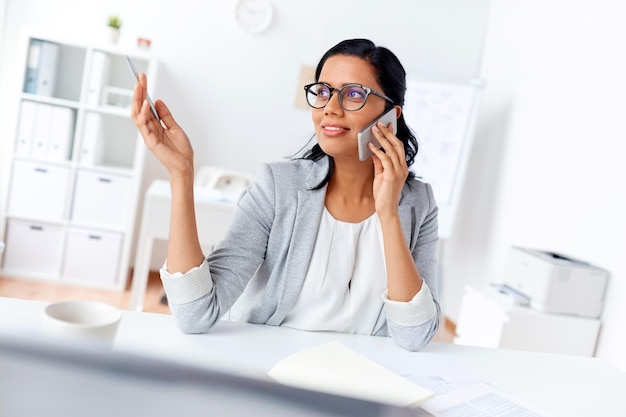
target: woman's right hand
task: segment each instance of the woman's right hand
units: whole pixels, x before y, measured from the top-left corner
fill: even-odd
[[[155,101],[155,107],[161,122],[153,115],[147,97],[147,79],[145,74],[141,73],[135,88],[131,108],[131,116],[143,138],[146,145],[150,150],[164,166],[171,177],[183,176],[184,177],[193,176],[194,171],[193,164],[193,150],[190,142],[186,134],[176,122],[164,102],[160,100]]]

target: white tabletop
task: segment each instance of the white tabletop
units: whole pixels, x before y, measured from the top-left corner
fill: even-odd
[[[407,367],[416,366],[425,355],[405,351],[388,338],[324,332],[305,332],[287,328],[220,321],[208,334],[188,335],[180,333],[170,315],[128,311],[124,310],[114,349],[211,369],[219,369],[248,376],[264,377],[267,371],[282,358],[297,351],[333,340],[338,340],[350,348],[368,355],[388,355],[396,360],[406,361]],[[626,392],[626,373],[600,359],[522,351],[482,348],[433,342],[422,352],[443,356],[473,369],[505,392],[533,407],[562,417],[589,416],[626,416],[626,403],[621,399]],[[0,298],[0,332],[29,336],[40,334],[41,319],[46,302]]]

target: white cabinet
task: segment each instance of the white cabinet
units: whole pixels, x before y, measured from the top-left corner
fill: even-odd
[[[62,226],[39,222],[9,219],[5,239],[6,245],[3,267],[6,274],[23,276],[29,278],[58,279],[61,267],[64,242],[64,235]]]
[[[111,278],[117,275],[119,266],[120,255],[122,244],[122,234],[85,229],[73,229],[68,231],[67,242],[62,272],[65,279],[74,282],[81,282],[106,285],[111,283]]]
[[[568,315],[544,313],[534,310],[529,307],[516,305],[508,296],[500,294],[496,289],[489,287],[479,290],[466,285],[461,304],[454,343],[477,346],[514,349],[586,356],[593,356],[600,328],[601,320]]]
[[[70,176],[69,167],[57,166],[41,162],[16,160],[13,164],[9,192],[7,211],[9,215],[13,215],[43,220],[56,221],[61,222],[64,216]]]
[[[152,86],[155,80],[155,62],[148,50],[138,49],[124,50],[115,45],[95,45],[83,43],[80,39],[69,40],[28,33],[21,37],[21,54],[16,61],[25,77],[15,92],[15,103],[19,111],[14,127],[13,152],[7,160],[10,164],[7,193],[0,211],[0,241],[7,243],[0,266],[4,277],[53,280],[75,284],[121,290],[126,287],[145,154],[145,146],[130,116],[130,100],[135,83],[124,55],[130,56],[139,71],[147,73]]]
[[[132,180],[126,176],[114,175],[96,171],[79,170],[76,175],[71,220],[73,224],[104,228],[122,231],[128,223],[131,213],[127,204],[132,198]]]

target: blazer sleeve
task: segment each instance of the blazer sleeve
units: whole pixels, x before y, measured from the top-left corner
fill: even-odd
[[[386,326],[380,327],[382,332],[385,327],[389,334],[401,347],[411,351],[419,351],[430,342],[438,330],[441,311],[439,300],[439,288],[437,274],[437,263],[436,254],[438,238],[438,211],[431,185],[424,183],[420,183],[422,190],[419,194],[418,203],[414,204],[411,211],[411,234],[407,237],[412,255],[418,270],[427,287],[425,297],[431,296],[436,310],[431,318],[423,322],[413,325],[395,322],[392,317],[386,316]],[[419,303],[415,304],[408,302],[405,308],[421,308]]]
[[[264,259],[269,235],[274,219],[275,195],[275,187],[270,167],[264,164],[254,184],[244,192],[236,205],[231,222],[223,240],[217,243],[206,259],[203,267],[191,272],[193,277],[185,275],[175,278],[177,287],[198,285],[198,281],[212,281],[200,286],[206,290],[202,292],[196,290],[197,296],[193,300],[186,299],[181,303],[177,303],[175,299],[170,301],[170,309],[180,330],[186,333],[203,333],[208,331],[230,308],[242,292]]]

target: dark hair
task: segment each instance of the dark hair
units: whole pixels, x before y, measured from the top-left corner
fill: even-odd
[[[406,87],[406,73],[398,58],[389,49],[376,45],[368,39],[349,39],[341,42],[334,46],[326,52],[318,63],[315,74],[315,80],[319,82],[319,76],[326,61],[331,57],[338,55],[343,55],[361,58],[374,67],[376,71],[375,76],[378,83],[382,88],[382,92],[390,98],[395,105],[404,106]],[[403,112],[397,121],[397,137],[403,142],[407,166],[411,167],[418,152],[418,145],[416,137],[407,124]],[[323,187],[328,181],[334,170],[334,163],[333,158],[325,153],[317,143],[303,154],[302,158],[316,161],[321,159],[325,156],[329,158],[329,169],[325,179],[315,189]],[[415,175],[410,170],[408,179]]]

